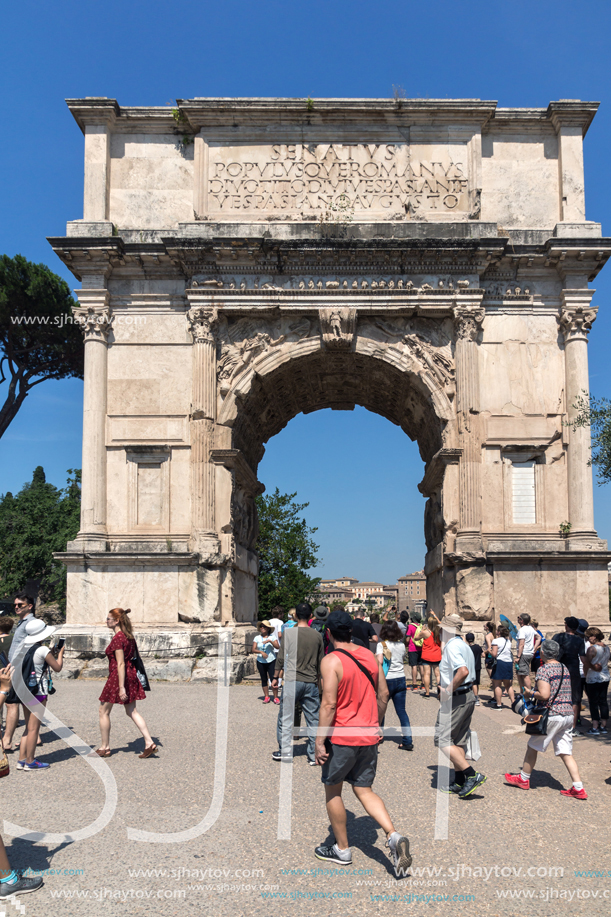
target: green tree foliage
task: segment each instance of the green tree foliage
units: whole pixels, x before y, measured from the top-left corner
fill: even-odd
[[[80,514],[80,470],[70,470],[66,488],[59,489],[47,482],[43,468],[39,465],[34,472],[32,481],[26,484],[16,496],[9,492],[0,498],[0,594],[9,595],[23,588],[28,579],[40,579],[39,597],[45,602],[57,604],[64,610],[66,593],[66,571],[64,565],[54,560],[53,553],[65,551],[67,542],[75,538],[79,530]]]
[[[293,501],[297,494],[280,494],[277,487],[273,494],[257,496],[257,506],[259,521],[259,533],[255,549],[259,552],[259,620],[266,618],[274,606],[281,605],[288,609],[305,600],[308,595],[315,591],[320,579],[308,576],[307,571],[319,562],[318,554],[319,546],[314,543],[311,536],[318,529],[309,527],[300,514],[309,504],[298,504]]]
[[[589,426],[591,430],[592,444],[592,456],[591,463],[596,469],[599,486],[611,481],[611,402],[606,398],[600,398],[588,397],[584,394],[574,405],[580,411],[570,426],[579,427]]]
[[[73,319],[74,302],[67,284],[43,264],[35,264],[18,255],[13,258],[3,255],[0,259],[0,384],[8,382],[8,389],[4,389],[4,402],[0,408],[0,437],[4,434],[33,386],[50,379],[73,377],[83,378],[83,341],[80,327]]]

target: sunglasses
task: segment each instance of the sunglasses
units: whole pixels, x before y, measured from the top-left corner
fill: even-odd
[[[26,603],[21,603],[15,602],[14,605],[15,608],[25,608],[30,606]]]

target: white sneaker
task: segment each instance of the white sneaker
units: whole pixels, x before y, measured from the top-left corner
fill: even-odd
[[[398,878],[406,877],[408,868],[412,863],[412,857],[410,853],[409,842],[408,838],[395,832],[387,839],[386,844],[390,849],[391,854],[393,858],[395,874]]]

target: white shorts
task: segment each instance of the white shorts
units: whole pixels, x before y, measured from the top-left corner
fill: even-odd
[[[573,715],[568,716],[549,716],[548,721],[547,735],[543,736],[531,736],[527,746],[538,752],[545,752],[553,741],[555,756],[564,754],[568,755],[572,754],[573,746],[572,730],[573,728]]]

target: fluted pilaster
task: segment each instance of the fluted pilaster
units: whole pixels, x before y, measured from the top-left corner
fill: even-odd
[[[594,290],[585,289],[581,290],[564,290],[562,294],[562,305],[559,322],[564,337],[565,353],[566,408],[569,424],[574,421],[580,409],[575,406],[580,399],[589,398],[588,356],[588,335],[597,314],[597,309],[590,306]],[[590,462],[591,452],[591,439],[589,427],[578,427],[570,426],[567,456],[567,475],[569,518],[572,536],[582,534],[594,534],[593,486]]]

